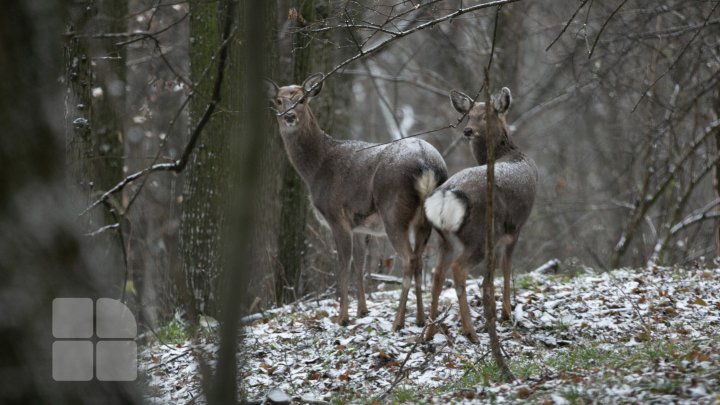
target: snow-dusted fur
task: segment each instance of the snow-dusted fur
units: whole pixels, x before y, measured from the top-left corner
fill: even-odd
[[[353,232],[377,235],[386,234],[403,267],[403,287],[393,329],[398,330],[404,327],[407,298],[413,276],[415,280],[417,310],[416,323],[422,325],[425,319],[422,302],[422,279],[423,251],[433,229],[423,215],[423,201],[436,187],[447,179],[447,169],[441,154],[431,144],[416,138],[385,144],[375,144],[353,140],[336,140],[321,129],[310,108],[312,99],[321,92],[324,76],[320,73],[310,76],[303,84],[279,87],[269,80],[266,84],[271,104],[278,113],[277,120],[284,146],[290,161],[307,186],[314,209],[333,234],[340,264],[338,271],[338,292],[340,303],[338,322],[345,325],[349,324],[348,305],[348,277],[354,271],[358,278],[358,314],[361,318],[369,311],[365,303],[363,271],[350,259],[359,246],[353,247]]]
[[[426,201],[424,205],[425,213],[428,219],[434,227],[444,231],[455,232],[459,229],[463,222],[467,209],[465,204],[452,190],[440,190],[431,195]]]

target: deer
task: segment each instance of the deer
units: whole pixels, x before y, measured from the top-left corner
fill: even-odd
[[[436,330],[435,321],[437,317],[439,296],[443,286],[445,269],[451,267],[459,304],[462,332],[473,344],[479,341],[472,323],[466,293],[466,281],[470,270],[484,260],[486,231],[487,136],[492,135],[495,143],[494,236],[504,279],[502,307],[502,319],[510,319],[510,282],[512,267],[512,256],[520,231],[530,215],[535,197],[538,179],[537,168],[533,160],[524,154],[510,138],[506,118],[512,99],[510,90],[505,87],[491,97],[491,105],[487,106],[456,90],[450,92],[450,103],[456,111],[469,117],[463,133],[479,166],[467,168],[453,175],[429,195],[424,204],[424,210],[429,221],[441,236],[438,261],[433,273],[430,314],[430,322],[425,339],[431,340]],[[489,124],[490,134],[486,133],[486,119]]]
[[[289,160],[308,188],[313,209],[320,223],[331,230],[336,247],[339,264],[337,280],[340,303],[337,323],[344,326],[349,325],[348,304],[348,275],[356,270],[353,260],[353,233],[387,236],[401,262],[403,273],[400,301],[392,329],[395,333],[404,327],[407,297],[414,276],[417,304],[416,324],[423,326],[425,322],[422,300],[422,254],[432,231],[422,207],[426,197],[448,177],[445,162],[439,152],[429,143],[415,138],[387,144],[376,144],[354,140],[336,140],[321,129],[310,107],[310,101],[320,93],[325,77],[322,73],[311,74],[301,85],[279,86],[270,80],[266,80],[267,94],[275,111],[280,134]],[[357,302],[357,317],[368,315],[364,289],[364,273],[357,271],[358,279]]]

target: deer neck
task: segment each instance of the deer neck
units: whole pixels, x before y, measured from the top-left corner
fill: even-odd
[[[281,131],[281,135],[289,158],[291,163],[301,176],[306,182],[315,177],[329,151],[331,139],[320,127],[311,112],[311,118],[307,124],[302,126],[293,132]]]
[[[494,134],[495,144],[495,161],[519,151],[517,147],[508,136],[506,128],[501,128],[500,133]],[[479,165],[487,165],[487,145],[484,140],[476,138],[471,141],[471,150],[475,158]]]

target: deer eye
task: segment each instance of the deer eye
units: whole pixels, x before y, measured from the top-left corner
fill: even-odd
[[[281,101],[280,99],[276,99],[275,101],[278,106],[281,105]]]

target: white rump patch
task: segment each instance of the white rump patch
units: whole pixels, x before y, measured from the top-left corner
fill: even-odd
[[[428,219],[435,227],[445,231],[456,232],[462,224],[465,216],[466,210],[465,204],[451,191],[447,190],[441,190],[432,194],[426,201],[424,205],[425,212]]]
[[[420,194],[421,199],[423,199],[434,190],[437,186],[437,180],[434,171],[430,170],[425,170],[422,174],[416,181],[416,189]]]

